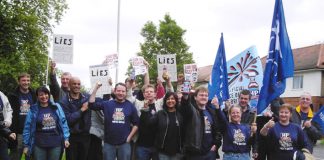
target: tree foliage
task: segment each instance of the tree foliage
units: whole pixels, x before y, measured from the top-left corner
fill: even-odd
[[[32,82],[32,86],[35,87],[44,84],[49,42],[48,36],[51,36],[53,24],[58,23],[60,20],[67,7],[65,0],[1,0],[0,3],[0,75],[0,89],[5,92],[11,91],[17,84],[16,80],[18,75],[23,72],[31,74]]]
[[[144,43],[140,43],[140,52],[136,54],[139,56],[143,56],[146,61],[147,61],[151,67],[149,68],[149,72],[151,79],[155,79],[158,75],[157,68],[157,55],[164,54],[176,54],[177,68],[177,73],[183,73],[183,64],[187,64],[194,63],[191,52],[189,52],[189,47],[186,43],[183,36],[187,31],[183,29],[177,25],[176,21],[171,18],[167,13],[164,17],[164,20],[160,21],[159,27],[158,29],[152,21],[147,22],[142,29],[141,34],[144,38]]]

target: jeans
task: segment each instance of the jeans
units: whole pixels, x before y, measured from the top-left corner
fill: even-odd
[[[60,145],[59,147],[50,147],[48,148],[35,146],[34,149],[33,154],[33,158],[36,160],[59,160],[60,158],[61,153],[61,149]]]
[[[223,160],[250,160],[250,156],[249,153],[224,153],[223,156]]]
[[[203,155],[186,155],[186,160],[215,160],[216,158],[216,152],[214,151],[209,151],[209,152]]]
[[[173,156],[162,153],[158,153],[158,156],[159,160],[181,160],[183,158],[182,154],[178,154],[178,153],[175,155],[171,155]]]
[[[158,160],[157,152],[155,148],[153,147],[149,147],[137,146],[136,149],[136,159],[139,160],[150,160],[152,157],[152,160]]]
[[[103,152],[104,156],[104,160],[115,160],[117,156],[117,160],[130,160],[131,156],[131,148],[129,143],[125,143],[120,145],[113,145],[106,143],[104,143],[104,147]]]

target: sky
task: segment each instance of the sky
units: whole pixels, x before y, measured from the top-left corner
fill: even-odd
[[[124,81],[129,59],[135,56],[140,50],[140,43],[144,43],[143,38],[140,34],[141,30],[148,21],[152,21],[158,27],[159,21],[163,20],[165,14],[169,14],[182,29],[186,30],[184,37],[185,42],[190,46],[189,51],[193,53],[193,59],[199,67],[213,64],[216,56],[221,34],[223,32],[226,55],[227,61],[252,45],[256,46],[260,57],[266,56],[268,51],[272,19],[275,0],[205,0],[201,1],[195,0],[119,0],[120,6],[119,63],[118,82]],[[106,55],[117,53],[117,30],[118,0],[67,0],[69,8],[64,15],[61,22],[53,29],[53,34],[68,34],[74,36],[74,64],[57,64],[58,68],[64,71],[69,71],[75,76],[80,77],[83,85],[90,89],[89,66],[102,63]],[[324,0],[282,0],[283,3],[287,29],[291,44],[292,49],[309,46],[315,44],[324,43]],[[115,73],[112,73],[113,82],[115,82]]]

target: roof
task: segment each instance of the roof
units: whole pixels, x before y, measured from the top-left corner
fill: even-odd
[[[324,44],[318,44],[314,45],[300,48],[293,49],[294,63],[295,67],[294,69],[295,71],[313,69],[324,69]],[[265,67],[266,57],[268,56],[265,56],[261,58],[261,60],[263,68]]]
[[[310,46],[299,48],[293,49],[294,63],[295,67],[294,71],[313,69],[324,69],[324,43],[320,44],[318,44]],[[212,65],[202,67],[198,68],[198,82],[208,82],[209,80],[212,68]],[[265,56],[261,58],[261,62],[264,69],[267,56]]]

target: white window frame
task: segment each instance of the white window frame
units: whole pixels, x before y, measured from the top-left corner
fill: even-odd
[[[293,91],[294,90],[303,89],[303,75],[296,75],[293,77],[292,86]]]

